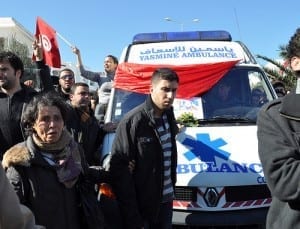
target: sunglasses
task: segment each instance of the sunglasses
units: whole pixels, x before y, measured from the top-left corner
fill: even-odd
[[[62,76],[59,78],[65,80],[70,79],[74,79],[74,76],[72,75],[65,75],[63,76]]]

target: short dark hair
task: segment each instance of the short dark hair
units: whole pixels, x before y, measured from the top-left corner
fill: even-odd
[[[279,81],[276,81],[272,83],[272,84],[274,88],[279,87],[281,87],[285,88],[285,84],[283,82]]]
[[[33,126],[35,122],[38,117],[39,110],[43,107],[48,106],[54,106],[58,108],[60,110],[64,123],[66,123],[68,111],[68,107],[69,105],[60,97],[58,93],[54,91],[50,91],[50,92],[38,94],[29,102],[24,111],[22,115],[22,124],[25,129],[27,135],[30,135],[33,131]]]
[[[24,66],[23,62],[19,56],[14,53],[10,51],[4,51],[0,52],[0,62],[7,61],[9,62],[12,67],[13,67],[15,71],[20,70],[21,70],[21,77],[23,76],[24,72]]]
[[[99,97],[97,91],[91,91],[90,94],[90,98],[91,100],[95,100],[97,104],[99,100]]]
[[[75,74],[73,70],[69,68],[64,68],[60,70],[59,73],[59,79],[60,77],[62,72],[66,71],[71,72],[74,77],[75,75]]]
[[[74,93],[76,89],[76,88],[80,86],[89,88],[89,85],[83,82],[78,82],[76,83],[75,83],[72,85],[70,90],[70,94],[74,95]]]
[[[178,84],[179,82],[179,78],[176,72],[173,70],[169,68],[158,68],[153,72],[151,80],[152,83],[156,83],[159,80],[176,81]]]
[[[297,28],[297,29],[293,36],[291,37],[289,42],[287,46],[287,57],[289,60],[294,56],[300,57],[300,28]]]
[[[118,58],[110,54],[105,57],[107,57],[111,58],[115,64],[118,64]]]

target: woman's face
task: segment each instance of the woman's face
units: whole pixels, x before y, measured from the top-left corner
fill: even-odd
[[[40,139],[45,143],[53,143],[57,142],[60,138],[62,131],[64,127],[64,123],[60,110],[55,106],[45,106],[40,108],[37,119],[34,124],[33,128]]]

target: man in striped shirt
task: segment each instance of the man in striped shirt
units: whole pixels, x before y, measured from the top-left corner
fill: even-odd
[[[112,148],[112,155],[110,163],[110,169],[113,187],[120,205],[121,212],[124,220],[124,228],[165,229],[170,229],[172,226],[172,204],[176,179],[177,153],[175,137],[178,132],[178,128],[176,122],[173,111],[172,106],[179,84],[179,78],[175,71],[168,68],[161,68],[154,71],[152,75],[150,90],[150,94],[144,103],[127,113],[118,126]],[[135,168],[131,174],[128,170],[128,163],[133,160],[135,161]]]

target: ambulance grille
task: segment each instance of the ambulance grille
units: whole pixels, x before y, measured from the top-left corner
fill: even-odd
[[[238,186],[226,187],[225,190],[226,200],[229,202],[243,201],[250,200],[255,200],[262,199],[271,198],[271,195],[267,185],[250,185],[248,186]]]
[[[197,188],[195,187],[184,187],[176,186],[175,189],[175,200],[188,201],[196,202],[197,200]]]
[[[241,201],[254,200],[269,198],[271,198],[271,195],[267,185],[251,185],[247,186],[231,186],[225,187],[225,193],[226,201],[231,202]],[[192,187],[176,186],[175,189],[175,200],[188,201],[194,202],[197,201],[197,187]]]

